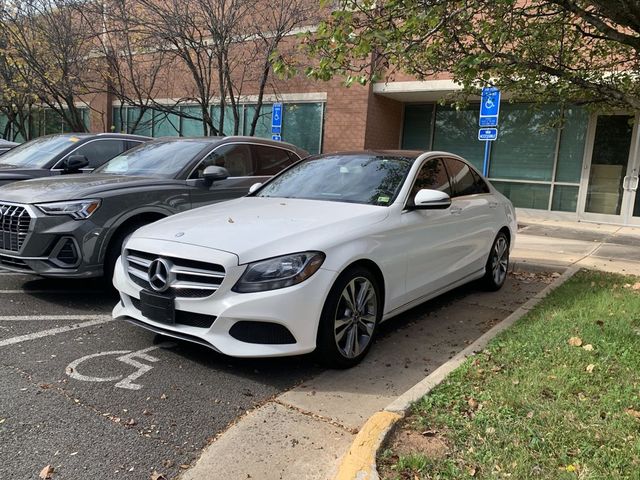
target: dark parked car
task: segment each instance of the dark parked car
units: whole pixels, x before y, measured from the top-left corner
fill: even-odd
[[[0,156],[1,156],[18,145],[18,143],[11,142],[6,140],[0,139]]]
[[[64,134],[43,136],[24,143],[10,150],[0,158],[0,186],[16,181],[71,173],[88,172],[102,165],[109,160],[122,153],[151,139],[150,138],[136,135],[114,134]]]
[[[0,267],[15,271],[33,273],[44,276],[77,278],[110,276],[125,239],[139,227],[181,211],[245,195],[253,184],[262,182],[308,154],[292,145],[249,137],[209,137],[192,139],[178,138],[158,139],[144,144],[120,155],[88,175],[69,175],[16,182],[0,188]]]

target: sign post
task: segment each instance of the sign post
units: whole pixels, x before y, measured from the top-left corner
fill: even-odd
[[[282,127],[283,103],[274,103],[272,106],[272,124],[271,126],[272,140],[277,141],[281,141]]]
[[[483,175],[488,177],[489,169],[489,161],[491,145],[490,142],[497,140],[498,130],[497,128],[498,124],[501,94],[497,87],[483,87],[482,92],[479,120],[478,140],[485,141],[485,149],[483,165]]]

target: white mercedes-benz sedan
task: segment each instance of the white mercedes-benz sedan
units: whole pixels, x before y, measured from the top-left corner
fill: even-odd
[[[316,352],[321,360],[334,367],[349,367],[360,361],[370,349],[378,324],[416,305],[472,280],[480,280],[489,290],[499,289],[505,281],[516,229],[514,206],[462,158],[445,152],[400,152],[372,151],[322,155],[303,159],[263,185],[255,185],[246,197],[182,213],[138,229],[127,241],[113,277],[121,298],[112,315],[156,333],[201,344],[227,355],[242,357],[281,356]]]

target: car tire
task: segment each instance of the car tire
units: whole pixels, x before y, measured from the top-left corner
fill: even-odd
[[[105,282],[111,283],[115,269],[116,263],[121,254],[122,248],[127,239],[138,229],[150,222],[137,222],[126,226],[117,231],[111,240],[108,246],[103,266],[104,278]]]
[[[366,268],[357,266],[348,269],[340,275],[333,285],[325,302],[319,324],[317,340],[316,356],[321,363],[332,368],[349,368],[359,363],[367,354],[374,340],[377,327],[382,317],[383,302],[379,284],[375,276]]]
[[[507,276],[509,265],[509,240],[506,234],[501,231],[496,237],[492,245],[486,265],[485,270],[485,274],[482,280],[483,286],[490,291],[498,291],[504,284]]]

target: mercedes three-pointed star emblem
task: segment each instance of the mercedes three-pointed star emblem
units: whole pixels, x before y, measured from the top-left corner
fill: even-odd
[[[166,259],[159,258],[152,261],[148,268],[148,274],[150,286],[157,292],[164,292],[170,287],[170,275],[171,265]]]

